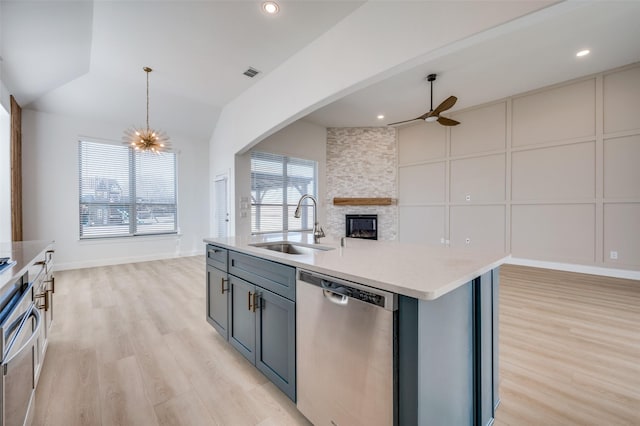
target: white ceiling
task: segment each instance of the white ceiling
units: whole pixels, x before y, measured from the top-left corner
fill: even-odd
[[[428,74],[437,73],[438,77],[434,84],[434,107],[450,95],[459,97],[456,106],[442,115],[447,116],[458,110],[635,62],[640,61],[640,1],[570,2],[558,4],[448,47],[441,52],[433,52],[423,64],[365,88],[311,113],[304,119],[328,127],[356,127],[379,126],[416,117],[429,110],[429,86],[425,79]],[[591,55],[578,59],[574,53],[585,48],[591,49]],[[378,114],[386,115],[382,121],[376,118]]]
[[[167,131],[208,140],[223,106],[361,5],[363,1],[281,1],[281,12],[274,16],[266,16],[261,9],[261,1],[148,1],[60,1],[2,0],[0,11],[0,55],[2,59],[0,75],[23,108],[102,120],[127,126],[144,124],[146,77],[142,67],[147,65],[155,70],[150,75],[150,124]],[[263,72],[253,79],[241,74],[250,66]]]
[[[151,125],[169,132],[208,141],[223,106],[336,24],[363,3],[358,1],[304,0],[281,1],[281,14],[265,17],[260,8],[261,1],[164,1],[160,0],[130,1],[62,1],[0,0],[0,76],[24,108],[102,120],[120,126],[143,125],[145,116],[145,76],[142,66],[155,68],[150,76],[151,96]],[[460,100],[449,114],[461,109],[640,60],[640,1],[563,2],[430,53],[420,65],[347,96],[310,114],[305,119],[329,127],[377,126],[418,116],[428,110],[429,89],[424,79],[429,72],[439,74],[434,86],[434,105],[453,94]],[[249,65],[263,71],[255,80],[245,77],[242,73]],[[591,48],[592,54],[578,60],[574,52],[585,47]],[[378,114],[386,115],[383,121],[375,119]]]

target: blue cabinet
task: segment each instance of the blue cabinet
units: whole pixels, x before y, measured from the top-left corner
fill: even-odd
[[[215,246],[207,245],[207,259],[206,272],[207,276],[206,283],[206,320],[226,339],[228,339],[228,311],[229,287],[227,269],[227,250]]]
[[[296,372],[295,315],[295,268],[233,251],[229,251],[229,260],[228,339],[231,345],[253,364],[291,399],[295,402],[296,398],[295,376]]]
[[[296,370],[295,319],[295,303],[268,290],[259,290],[258,305],[256,312],[256,367],[287,395],[291,400],[296,401]]]
[[[230,276],[230,326],[229,341],[233,347],[252,363],[255,364],[255,339],[256,335],[255,314],[253,303],[256,298],[256,288],[254,285],[234,276]]]
[[[296,275],[294,267],[237,252],[231,251],[229,254],[229,273],[286,298],[295,301]]]
[[[486,426],[493,422],[495,409],[498,403],[498,269],[494,269],[433,301],[419,300],[404,296],[399,296],[397,369],[398,389],[396,404],[398,408],[398,425],[453,425]]]

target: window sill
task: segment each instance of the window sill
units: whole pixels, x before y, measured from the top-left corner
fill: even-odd
[[[183,234],[179,232],[174,233],[168,233],[158,234],[127,236],[98,237],[78,239],[79,243],[84,245],[99,244],[114,244],[126,242],[133,242],[149,240],[171,240],[180,239]]]

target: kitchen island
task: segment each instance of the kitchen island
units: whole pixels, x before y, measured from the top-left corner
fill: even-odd
[[[208,320],[242,353],[283,390],[314,423],[321,423],[315,413],[325,409],[309,407],[313,404],[299,388],[296,392],[296,368],[301,366],[297,379],[298,383],[306,383],[308,358],[314,353],[301,346],[300,332],[303,337],[309,333],[309,316],[314,315],[313,307],[300,297],[296,299],[296,276],[300,293],[301,274],[315,274],[344,283],[352,283],[395,294],[391,337],[387,338],[390,377],[385,378],[392,410],[390,414],[380,415],[375,423],[365,419],[367,413],[382,405],[384,401],[367,401],[365,396],[371,374],[380,375],[377,364],[365,359],[361,380],[353,380],[353,392],[364,402],[357,407],[352,403],[333,416],[321,419],[336,423],[424,425],[434,424],[485,425],[492,423],[498,401],[498,354],[497,350],[498,268],[508,257],[503,253],[480,252],[469,249],[353,239],[345,239],[343,247],[340,240],[325,239],[319,244],[313,244],[311,236],[297,233],[247,238],[204,239],[208,243],[208,282],[209,292],[228,299],[208,295]],[[281,304],[280,326],[271,328],[261,309],[268,298]],[[264,357],[274,353],[262,333],[273,337],[279,347],[287,346],[288,353],[279,352],[270,362]],[[249,323],[258,331],[244,337],[235,326]],[[234,316],[234,311],[258,311],[256,320]],[[218,275],[212,280],[209,269],[216,261]],[[215,311],[224,310],[223,305],[229,309],[215,320]],[[335,359],[338,371],[345,363],[345,359]],[[241,284],[244,296],[233,298],[234,289],[238,295]],[[351,327],[347,319],[339,329]],[[340,374],[351,374],[350,368]],[[335,386],[336,392],[345,386]],[[365,339],[360,344],[371,343]]]

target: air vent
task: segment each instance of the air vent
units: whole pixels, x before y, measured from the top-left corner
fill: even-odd
[[[255,77],[260,71],[257,70],[251,67],[247,69],[243,74],[251,78]]]

